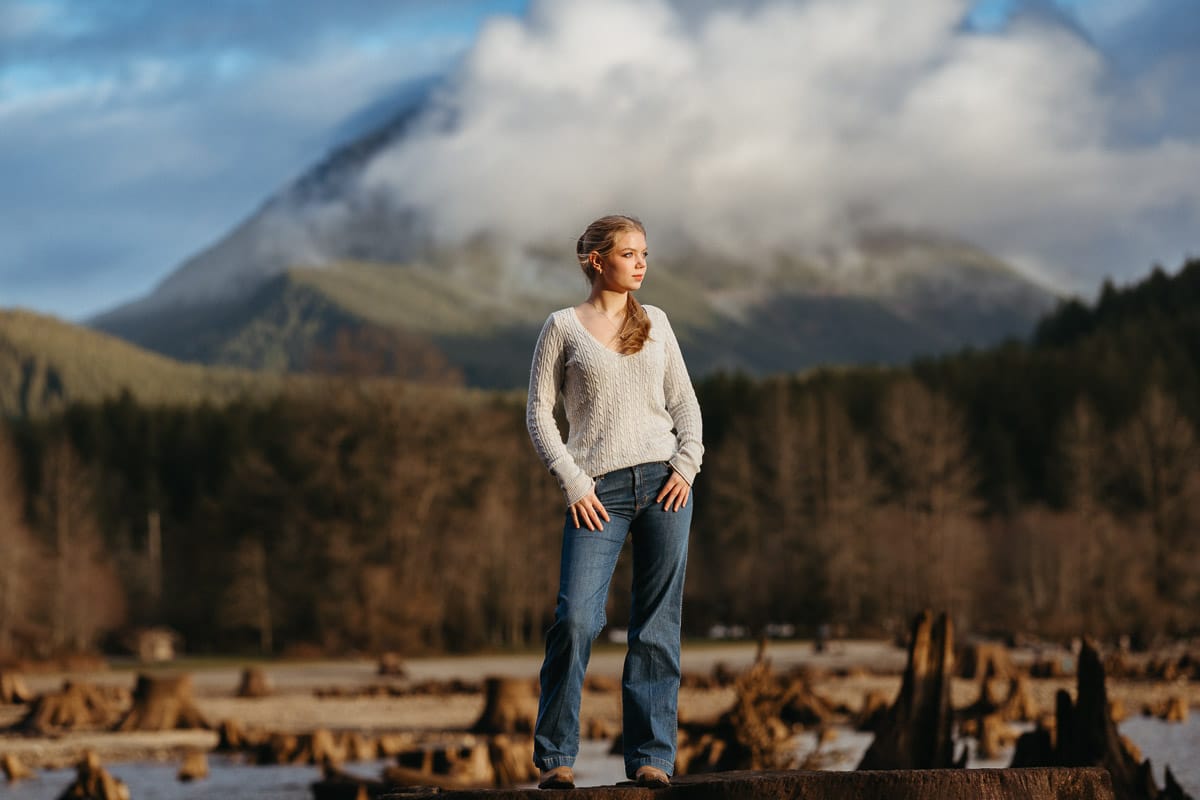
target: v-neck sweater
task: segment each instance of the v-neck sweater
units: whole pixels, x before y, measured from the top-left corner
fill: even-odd
[[[569,506],[593,491],[596,478],[614,470],[650,462],[666,462],[691,485],[700,468],[703,453],[701,412],[675,336],[665,313],[655,306],[644,305],[651,322],[649,337],[639,352],[625,356],[605,346],[588,331],[572,307],[551,313],[540,332],[533,356],[525,421],[535,450],[561,486]],[[559,395],[563,398],[569,432],[565,442],[553,414]]]

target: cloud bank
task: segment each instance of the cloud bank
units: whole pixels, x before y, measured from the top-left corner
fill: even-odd
[[[970,240],[1061,287],[1091,291],[1105,274],[1125,278],[1143,273],[1155,259],[1174,267],[1200,231],[1200,142],[1195,117],[1179,113],[1181,50],[1155,57],[1131,55],[1154,33],[1136,25],[1167,27],[1174,16],[1191,18],[1186,2],[1162,1],[1151,20],[1100,16],[1095,38],[1030,4],[1000,31],[979,32],[964,23],[972,7],[964,0],[819,0],[692,6],[659,0],[547,0],[535,3],[526,17],[489,23],[423,126],[376,159],[364,173],[363,188],[427,212],[441,241],[458,241],[482,232],[569,246],[588,219],[614,209],[638,213],[651,227],[652,242],[684,242],[734,256],[817,251],[850,242],[864,226],[896,226],[938,231]]]

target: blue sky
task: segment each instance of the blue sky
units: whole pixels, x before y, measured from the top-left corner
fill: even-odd
[[[522,41],[537,43],[528,16],[555,17],[554,1],[606,10],[603,0],[548,0],[529,8],[526,0],[340,0],[6,0],[0,7],[0,292],[0,307],[21,306],[77,320],[145,293],[188,257],[223,235],[271,194],[356,130],[354,122],[408,85],[459,68],[466,56],[495,57],[503,19],[528,28]],[[1186,251],[1200,249],[1186,238],[1199,214],[1195,196],[1170,179],[1200,146],[1200,103],[1193,88],[1199,35],[1193,0],[983,0],[921,0],[932,14],[959,7],[963,26],[978,36],[1046,43],[1045,30],[1060,30],[1080,43],[1062,63],[1083,98],[1074,126],[1094,115],[1102,133],[1091,140],[1097,172],[1111,183],[1126,174],[1163,172],[1122,205],[1063,196],[1061,210],[1048,205],[1049,223],[1037,223],[998,199],[985,220],[955,219],[956,231],[1064,287],[1084,290],[1109,275],[1132,280],[1158,260],[1174,267]],[[954,74],[957,81],[981,74],[991,83],[1005,63],[986,52]],[[1121,233],[1119,240],[1056,238],[1055,227]],[[1041,154],[1034,141],[1030,158],[1046,158],[1047,174],[1061,168],[1062,148]],[[1013,189],[990,183],[997,198],[1041,192],[1036,182]],[[730,5],[676,1],[680,16]],[[928,200],[930,225],[951,202],[939,195]],[[1056,136],[1055,124],[1020,127],[1021,135]],[[806,0],[761,0],[748,6],[803,5]],[[427,185],[440,191],[448,185],[443,176]],[[1023,65],[1021,53],[1004,57]],[[1036,95],[1040,86],[1017,87]],[[1035,115],[1040,107],[1012,112]]]

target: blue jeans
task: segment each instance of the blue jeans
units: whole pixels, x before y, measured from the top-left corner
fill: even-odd
[[[574,763],[579,748],[581,692],[592,643],[606,623],[605,608],[610,581],[627,535],[633,539],[632,607],[622,685],[624,758],[627,775],[631,778],[640,766],[651,765],[673,774],[677,739],[677,707],[680,676],[680,621],[692,498],[679,511],[668,511],[654,501],[672,471],[666,463],[654,462],[621,469],[597,478],[596,493],[611,519],[598,532],[575,526],[568,510],[565,521],[559,590],[554,622],[547,633],[545,658],[540,674],[541,693],[535,731],[534,764],[543,770]]]

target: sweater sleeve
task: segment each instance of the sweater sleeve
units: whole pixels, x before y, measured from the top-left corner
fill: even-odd
[[[666,357],[666,366],[664,376],[664,392],[668,412],[671,416],[676,430],[677,450],[668,463],[677,472],[691,485],[700,469],[704,448],[702,442],[702,418],[698,402],[675,335],[665,314],[659,314],[658,324],[662,327]]]
[[[535,450],[543,462],[558,481],[569,506],[581,499],[594,489],[594,481],[575,461],[567,450],[553,412],[563,385],[565,366],[565,340],[552,315],[547,320],[539,336],[534,352],[531,370],[526,413],[526,424]]]

